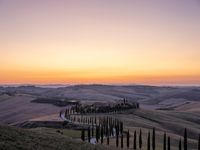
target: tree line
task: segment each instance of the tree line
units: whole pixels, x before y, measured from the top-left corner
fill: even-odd
[[[83,128],[81,131],[81,138],[83,141],[87,141],[86,140],[90,143],[91,142],[91,138],[95,138],[97,143],[99,143],[103,144],[105,141],[104,139],[106,139],[106,143],[108,146],[110,143],[110,138],[115,138],[116,142],[116,147],[120,147],[122,148],[126,146],[128,148],[133,148],[134,150],[139,149],[137,148],[142,149],[144,143],[143,138],[142,130],[141,128],[137,134],[136,129],[133,134],[134,135],[130,135],[129,129],[128,131],[124,131],[123,122],[115,118],[111,117],[102,117],[90,116],[76,115],[77,113],[76,109],[77,108],[73,107],[69,109],[66,109],[65,114],[66,119],[71,121],[72,122],[76,122],[80,124],[84,124],[89,125],[87,129]],[[148,150],[156,150],[156,133],[155,128],[153,128],[151,133],[150,130],[147,135],[147,141],[145,141],[147,149]],[[178,149],[181,150],[188,150],[188,143],[187,130],[185,127],[184,132],[183,140],[181,137],[179,140],[178,145]],[[164,132],[163,137],[163,150],[170,150],[171,148],[171,139],[169,135],[168,136],[166,132]],[[198,142],[198,150],[200,150],[200,137],[199,135]],[[132,141],[130,141],[130,137],[134,137]],[[132,145],[132,147],[129,146]],[[126,141],[125,143],[123,142]]]
[[[71,107],[66,109],[65,114],[65,115],[82,114],[99,113],[115,113],[122,112],[132,109],[139,109],[139,103],[135,102],[129,102],[125,100],[119,103],[106,105],[101,104],[103,105],[94,105],[96,104],[89,105],[85,105],[79,104],[71,105]]]
[[[134,132],[132,141],[130,141],[130,135],[131,137],[129,130],[127,131],[123,131],[123,124],[121,121],[120,124],[116,126],[115,125],[116,131],[116,133],[114,137],[116,141],[116,147],[119,147],[124,148],[125,144],[126,146],[126,148],[130,148],[135,149],[133,150],[139,149],[141,150],[143,146],[143,138],[142,131],[140,128],[138,135],[137,134],[136,129]],[[96,140],[98,144],[100,139],[100,143],[103,144],[104,140],[102,139],[106,138],[107,140],[106,144],[109,145],[110,137],[112,137],[109,133],[108,134],[106,129],[104,133],[104,129],[101,125],[101,127],[97,126],[96,129]],[[147,150],[156,150],[156,135],[155,128],[153,128],[151,133],[150,130],[147,135],[146,143],[147,145]],[[178,150],[188,150],[188,143],[187,130],[185,127],[184,131],[183,142],[181,137],[179,140],[178,145]],[[167,137],[167,134],[168,133],[164,132],[163,137],[163,150],[171,150],[171,139],[169,135]],[[90,134],[92,129],[89,126],[87,130],[83,129],[81,131],[81,137],[82,141],[85,141],[86,137],[85,132],[89,133],[87,135],[88,142],[90,143],[90,139],[94,136]],[[197,149],[200,150],[200,136],[199,134]],[[132,147],[130,147],[130,143],[132,143]]]

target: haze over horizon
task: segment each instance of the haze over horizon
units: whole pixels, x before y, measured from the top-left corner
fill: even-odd
[[[197,0],[169,0],[165,1],[149,0],[140,1],[122,0],[78,0],[74,1],[70,0],[61,0],[57,1],[49,0],[37,1],[18,0],[0,0],[0,84],[85,84],[92,83],[115,84],[139,84],[162,85],[200,85],[200,2]]]

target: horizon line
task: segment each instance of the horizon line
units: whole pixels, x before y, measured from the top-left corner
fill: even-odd
[[[29,86],[37,86],[35,87],[42,86],[52,87],[55,86],[59,87],[70,86],[87,85],[94,85],[111,86],[147,86],[164,87],[200,87],[200,84],[184,84],[184,83],[182,84],[178,83],[180,84],[173,83],[175,84],[146,84],[140,83],[142,84],[136,83],[129,83],[131,84],[123,83],[108,83],[110,84],[106,83],[49,83],[45,84],[39,83],[0,83],[0,87],[12,87]]]

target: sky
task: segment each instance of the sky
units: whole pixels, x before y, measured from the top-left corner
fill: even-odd
[[[200,85],[200,0],[88,0],[4,0],[0,0],[0,84],[83,84],[94,83],[117,84],[131,84],[180,85]]]

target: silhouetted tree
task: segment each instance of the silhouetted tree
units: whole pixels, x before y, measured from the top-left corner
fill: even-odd
[[[116,131],[116,135],[119,135],[119,123],[116,122],[116,126],[115,127]]]
[[[91,136],[90,133],[90,127],[88,127],[88,142],[90,143]]]
[[[168,150],[170,150],[170,136],[168,136]]]
[[[128,129],[127,136],[127,148],[129,148],[129,138],[130,136],[129,131]]]
[[[120,133],[123,134],[123,122],[120,122]]]
[[[62,113],[62,111],[60,111],[59,117],[61,117]]]
[[[137,109],[141,108],[140,107],[139,103],[137,103],[136,106]]]
[[[179,150],[182,150],[182,142],[180,137],[179,144]]]
[[[97,124],[96,114],[95,117],[95,124]]]
[[[133,145],[133,149],[136,150],[137,146],[136,143],[137,145],[136,141],[137,135],[136,136],[136,131],[135,129],[134,134]]]
[[[121,134],[121,148],[123,148],[123,134]]]
[[[139,141],[139,147],[141,150],[142,146],[142,132],[140,128]]]
[[[99,126],[96,126],[96,140],[98,143],[100,135],[99,130]]]
[[[163,150],[166,150],[166,132],[164,133],[163,142]]]
[[[111,122],[110,126],[109,130],[110,128],[110,136],[113,136],[113,124]]]
[[[109,145],[109,134],[107,137],[107,145]]]
[[[184,136],[184,150],[187,150],[187,129],[185,127]]]
[[[94,137],[94,126],[92,124],[92,137]]]
[[[199,134],[198,145],[198,150],[200,150],[200,136]]]
[[[150,150],[150,132],[148,132],[147,145],[147,150]]]
[[[117,134],[116,136],[116,147],[118,147],[119,143],[119,138]]]
[[[153,128],[152,139],[152,150],[155,150],[155,128]]]
[[[82,141],[85,141],[85,130],[83,128],[81,131],[81,137]]]
[[[103,135],[104,131],[103,130],[103,126],[101,126],[101,145],[103,142]]]

